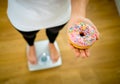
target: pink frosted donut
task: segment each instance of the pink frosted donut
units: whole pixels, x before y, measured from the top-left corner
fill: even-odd
[[[68,31],[68,38],[71,44],[75,47],[81,49],[86,49],[90,47],[96,40],[96,32],[94,28],[88,24],[87,24],[83,22],[78,23],[80,24],[76,24],[69,28]]]

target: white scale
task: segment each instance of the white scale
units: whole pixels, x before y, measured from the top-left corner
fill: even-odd
[[[36,53],[38,61],[39,62],[35,65],[31,64],[28,62],[28,67],[30,71],[34,71],[39,70],[47,69],[55,67],[62,65],[61,55],[59,58],[57,62],[53,63],[50,57],[50,55],[48,45],[48,40],[44,40],[42,41],[35,42]],[[60,55],[60,52],[57,42],[54,42],[55,46],[59,53]],[[29,48],[27,45],[27,53]]]

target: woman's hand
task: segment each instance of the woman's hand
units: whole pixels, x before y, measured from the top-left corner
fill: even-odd
[[[92,25],[95,30],[97,34],[96,37],[97,41],[99,38],[99,33],[96,27],[92,22],[92,21],[87,18],[81,17],[73,17],[75,18],[71,18],[68,23],[67,26],[67,28],[69,28],[73,25],[77,23],[81,22],[81,21],[91,25],[91,27]],[[80,49],[76,48],[70,44],[70,46],[74,53],[76,57],[80,57],[84,58],[89,56],[90,54],[88,49]]]

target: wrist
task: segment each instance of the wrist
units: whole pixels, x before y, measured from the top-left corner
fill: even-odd
[[[71,15],[70,22],[78,22],[82,21],[87,17],[80,15],[73,15],[72,17]]]
[[[71,20],[73,18],[86,17],[86,10],[87,4],[89,0],[72,0],[72,7],[71,16]]]

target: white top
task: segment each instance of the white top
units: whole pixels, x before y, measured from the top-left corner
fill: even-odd
[[[70,0],[8,0],[8,8],[7,13],[9,18],[11,22],[15,27],[16,28],[23,31],[31,31],[38,30],[44,28],[48,28],[64,24],[65,23],[69,20],[71,11],[71,4]]]

